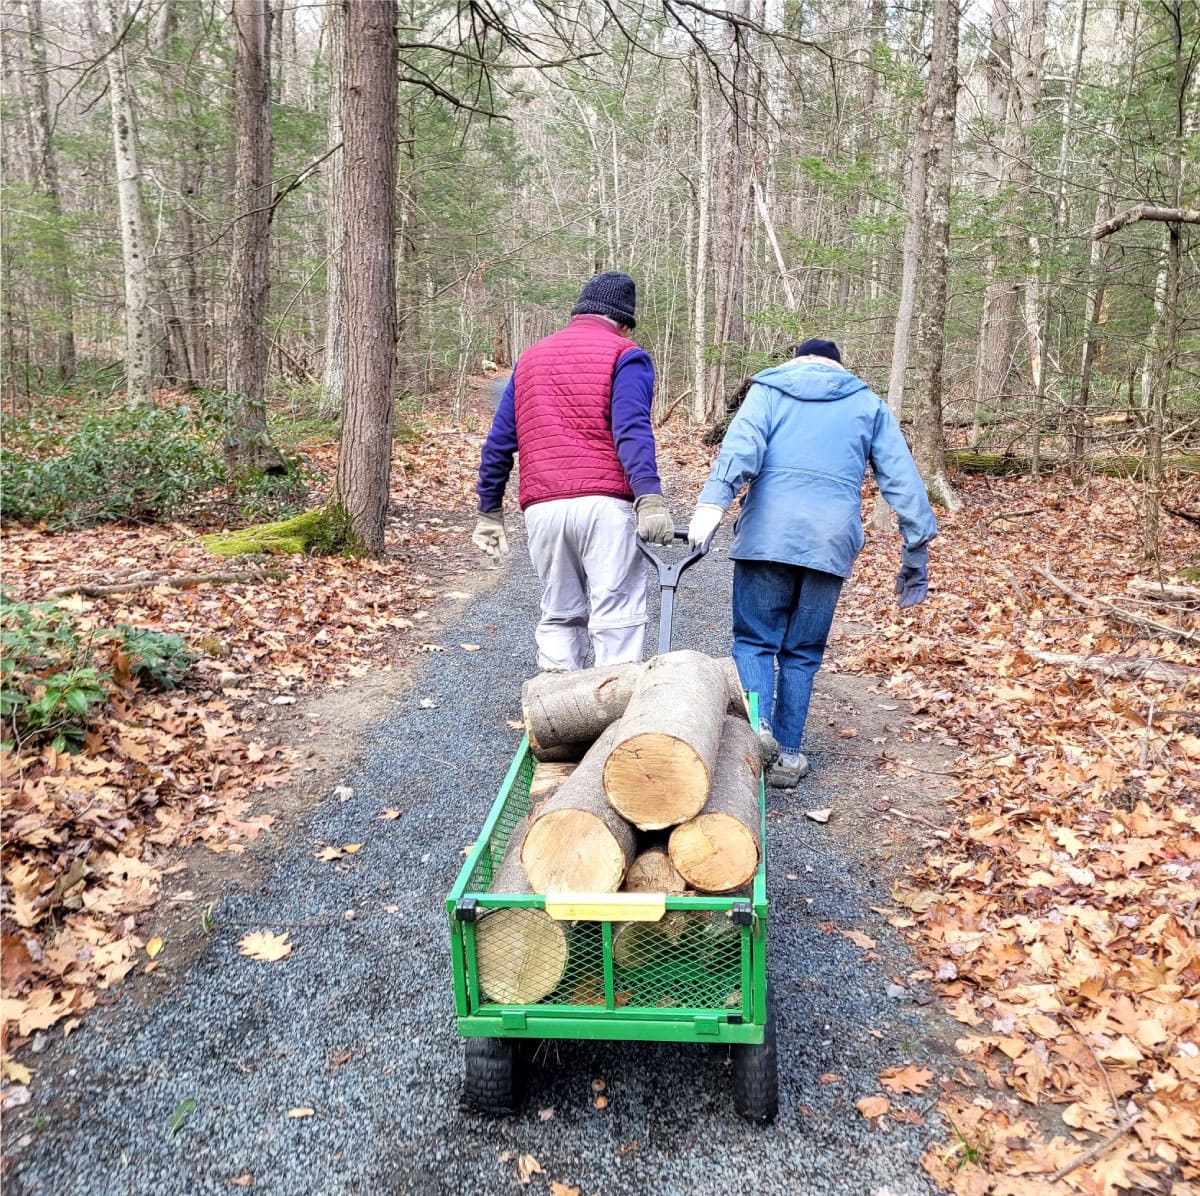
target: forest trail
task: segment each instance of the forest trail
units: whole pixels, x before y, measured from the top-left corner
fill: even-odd
[[[528,1190],[701,1196],[739,1190],[910,1196],[934,1190],[919,1164],[924,1148],[946,1137],[934,1111],[936,1082],[904,1097],[881,1088],[879,1073],[911,1064],[947,1078],[957,1065],[951,1048],[957,1029],[927,994],[924,972],[879,912],[905,856],[936,832],[942,804],[939,745],[899,744],[905,707],[864,680],[829,670],[819,678],[810,727],[813,774],[798,790],[769,797],[770,962],[779,1018],[782,1111],[774,1128],[753,1130],[733,1114],[727,1058],[719,1050],[636,1044],[564,1043],[539,1058],[522,1111],[498,1121],[459,1108],[462,1049],[454,1025],[443,898],[517,748],[520,682],[533,667],[534,582],[519,533],[503,573],[479,572],[484,591],[453,608],[437,638],[448,650],[428,654],[404,680],[356,683],[320,698],[321,722],[344,772],[317,771],[324,783],[292,798],[291,814],[234,866],[187,876],[216,888],[211,933],[192,933],[194,950],[175,949],[175,963],[130,987],[39,1056],[35,1099],[5,1119],[8,1190],[15,1193],[228,1192],[231,1184],[265,1192],[499,1193],[516,1190],[525,1155],[541,1166]],[[684,579],[677,608],[676,645],[727,652],[730,573],[725,528],[713,554]],[[287,935],[292,953],[274,963],[239,955],[240,939],[259,929]],[[934,787],[884,777],[877,762],[883,750],[916,759]],[[855,1108],[863,1098],[881,1095],[892,1101],[889,1118],[872,1122]],[[608,1106],[592,1107],[594,1079],[605,1080]],[[840,633],[850,643],[863,629],[847,622]],[[831,807],[824,825],[804,813]]]

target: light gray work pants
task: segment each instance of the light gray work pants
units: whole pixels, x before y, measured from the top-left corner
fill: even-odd
[[[632,502],[605,496],[584,496],[537,503],[524,510],[529,553],[542,585],[541,618],[535,633],[540,670],[571,670],[585,667],[590,647],[596,666],[641,659],[647,618],[647,564],[637,548]]]

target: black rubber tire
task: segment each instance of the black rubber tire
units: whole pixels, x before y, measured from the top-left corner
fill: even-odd
[[[758,1045],[737,1045],[733,1047],[733,1093],[735,1109],[739,1116],[754,1124],[765,1125],[774,1121],[778,1111],[778,1063],[774,1004],[768,990],[764,1041]]]
[[[512,1113],[518,1107],[522,1093],[522,1069],[515,1041],[511,1039],[484,1037],[471,1037],[464,1040],[464,1083],[463,1096],[466,1104],[481,1112],[492,1114]]]

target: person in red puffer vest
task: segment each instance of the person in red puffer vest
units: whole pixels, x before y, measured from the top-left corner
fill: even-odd
[[[651,421],[654,372],[649,355],[627,336],[635,328],[636,287],[628,274],[611,272],[594,275],[584,286],[567,327],[537,342],[522,353],[504,390],[483,448],[477,486],[480,512],[472,540],[497,561],[509,552],[501,505],[515,456],[520,460],[519,504],[524,516],[530,555],[542,585],[541,616],[535,635],[541,670],[569,670],[585,667],[590,651],[596,665],[641,659],[647,616],[647,568],[637,549],[636,536],[664,546],[672,541],[675,526],[662,496]]]

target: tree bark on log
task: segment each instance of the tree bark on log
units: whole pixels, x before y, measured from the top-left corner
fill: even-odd
[[[757,737],[749,725],[734,718],[725,718],[711,797],[701,813],[672,831],[668,845],[672,863],[690,885],[701,892],[726,893],[739,889],[751,881],[758,867],[760,818],[759,797],[761,758]]]
[[[1200,605],[1200,588],[1178,584],[1162,583],[1136,578],[1129,581],[1126,588],[1128,592],[1150,599],[1165,605]]]
[[[635,855],[635,832],[607,802],[601,777],[605,761],[618,733],[619,723],[606,730],[573,772],[541,806],[541,813],[531,825],[521,850],[521,859],[529,882],[535,892],[613,892],[618,890]]]
[[[549,761],[579,760],[603,730],[624,715],[635,687],[646,666],[645,662],[629,662],[578,671],[542,673],[527,680],[522,687],[522,712],[532,751],[537,759]],[[740,679],[732,656],[717,659],[728,691],[728,713],[748,716],[748,710]]]
[[[565,973],[569,954],[566,925],[552,918],[543,909],[516,907],[497,907],[485,912],[476,925],[476,961],[480,988],[484,996],[493,1001],[506,1004],[532,1004],[542,1000],[558,987]],[[525,896],[532,891],[520,861],[521,848],[529,827],[529,820],[522,820],[513,830],[504,856],[495,871],[490,892]]]
[[[966,450],[952,450],[946,453],[946,465],[966,473],[1000,476],[1020,476],[1032,473],[1032,458],[996,453],[983,453]],[[1083,462],[1086,472],[1108,476],[1136,478],[1144,478],[1148,466],[1145,459],[1137,456],[1120,456],[1108,458],[1094,458]],[[1162,467],[1164,471],[1175,471],[1188,475],[1200,473],[1200,457],[1187,455],[1163,457]],[[1042,471],[1067,470],[1071,462],[1043,459],[1039,462]]]
[[[546,762],[538,761],[530,784],[529,795],[530,820],[536,820],[546,802],[572,773],[576,767],[576,763],[564,762]]]
[[[688,927],[690,911],[667,911],[658,922],[627,922],[614,924],[612,938],[613,962],[620,968],[632,970],[662,958],[662,951],[676,943]],[[653,847],[642,851],[630,865],[622,891],[679,895],[687,891],[687,883],[674,867],[665,848]]]
[[[577,746],[576,759],[580,758],[605,728],[622,716],[644,667],[641,662],[629,662],[579,671],[542,673],[526,681],[522,688],[522,710],[533,753],[538,759],[546,759],[545,752],[568,745]]]
[[[618,726],[618,733],[603,768],[603,788],[613,809],[641,830],[655,830],[677,825],[699,814],[708,799],[729,697],[725,675],[715,661],[703,653],[685,650],[658,655],[646,665]]]

